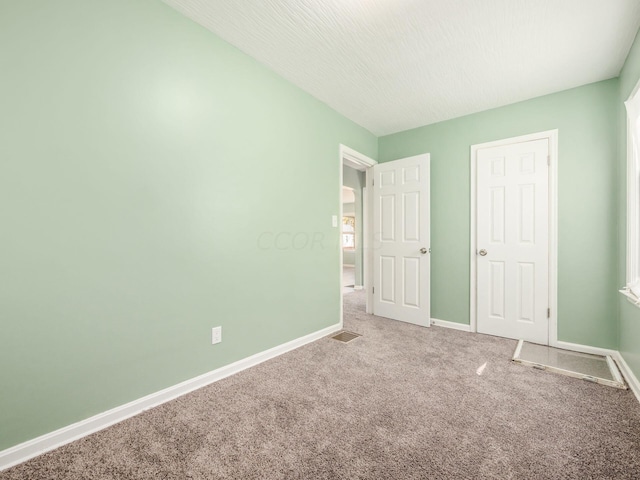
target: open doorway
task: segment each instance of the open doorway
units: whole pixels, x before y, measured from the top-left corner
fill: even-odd
[[[372,281],[369,277],[371,273],[369,266],[371,260],[367,240],[369,220],[368,197],[370,190],[366,188],[370,178],[369,169],[378,163],[377,162],[341,144],[340,149],[340,214],[339,218],[340,238],[340,270],[341,286],[340,290],[341,318],[342,323],[345,295],[355,294],[364,296],[366,300],[366,312],[371,314],[371,307],[372,303],[371,290]]]
[[[350,182],[353,178],[358,181],[360,176],[364,176],[363,172],[359,172],[344,165],[343,178],[342,205],[343,209],[341,225],[341,246],[343,254],[343,279],[342,283],[343,295],[350,293],[363,288],[362,275],[362,240],[361,235],[362,213],[362,187]],[[346,183],[352,184],[355,188],[344,185]]]
[[[363,198],[362,194],[364,179],[364,172],[359,172],[347,166],[344,166],[343,189],[343,211],[341,221],[341,244],[343,259],[343,295],[363,288],[363,244],[362,233],[363,215],[362,210]]]

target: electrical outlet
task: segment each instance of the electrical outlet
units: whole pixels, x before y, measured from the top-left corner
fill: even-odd
[[[222,327],[220,326],[212,328],[211,336],[211,340],[212,344],[216,344],[221,342],[222,340]]]

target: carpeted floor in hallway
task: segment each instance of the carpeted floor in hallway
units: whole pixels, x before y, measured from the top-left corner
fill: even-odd
[[[640,405],[632,393],[528,368],[510,362],[516,341],[435,327],[423,328],[364,314],[364,292],[345,295],[345,328],[363,335],[348,344],[325,338],[151,410],[102,431],[1,473],[0,479],[309,479],[475,479],[640,478]]]

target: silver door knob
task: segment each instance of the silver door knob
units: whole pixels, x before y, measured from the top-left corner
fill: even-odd
[[[430,252],[431,249],[430,248],[428,249],[423,247],[423,248],[420,249],[420,253],[422,254],[426,254],[426,253]]]
[[[480,249],[482,250],[478,250],[480,251],[478,252],[480,256],[485,256],[487,255],[487,251],[484,249]]]

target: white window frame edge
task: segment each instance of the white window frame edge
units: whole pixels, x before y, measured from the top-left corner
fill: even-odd
[[[339,144],[339,151],[339,221],[342,222],[343,212],[342,190],[343,184],[343,165],[346,165],[357,170],[365,172],[365,187],[363,187],[363,214],[362,237],[363,259],[363,281],[364,287],[367,293],[366,306],[366,313],[372,313],[373,295],[369,286],[373,285],[372,270],[370,267],[372,260],[372,253],[369,248],[369,226],[373,219],[370,217],[372,209],[368,209],[367,205],[370,205],[372,190],[367,188],[374,177],[370,169],[379,162],[343,144]],[[344,323],[343,300],[342,269],[343,261],[343,249],[339,241],[339,258],[340,328],[343,328]]]
[[[625,107],[627,155],[626,161],[627,165],[627,188],[626,192],[627,202],[627,217],[626,226],[627,230],[626,241],[626,286],[618,291],[626,296],[628,301],[640,309],[640,299],[633,294],[630,289],[631,284],[637,279],[640,274],[638,252],[638,248],[640,244],[639,220],[638,215],[640,213],[637,199],[640,198],[638,190],[640,187],[636,173],[640,165],[636,167],[634,160],[633,149],[633,145],[631,139],[631,127],[628,113]],[[632,91],[627,100],[630,101],[640,94],[640,80]]]
[[[551,310],[549,320],[549,345],[555,347],[559,345],[557,334],[558,330],[558,309],[557,305],[558,299],[557,289],[558,279],[558,142],[559,130],[556,129],[484,143],[472,145],[470,149],[470,168],[471,172],[470,179],[471,186],[470,205],[470,275],[469,279],[470,285],[470,332],[477,332],[476,252],[477,248],[476,229],[477,216],[476,203],[476,173],[477,151],[483,148],[489,148],[542,139],[548,139],[549,143],[550,166],[549,171],[549,306]]]
[[[356,213],[351,214],[347,214],[343,211],[342,216],[340,223],[341,229],[340,235],[341,233],[341,246],[343,251],[356,251],[356,244],[355,223]],[[354,218],[354,232],[344,232],[344,218]],[[344,247],[344,239],[345,235],[349,235],[353,237],[353,247]]]

